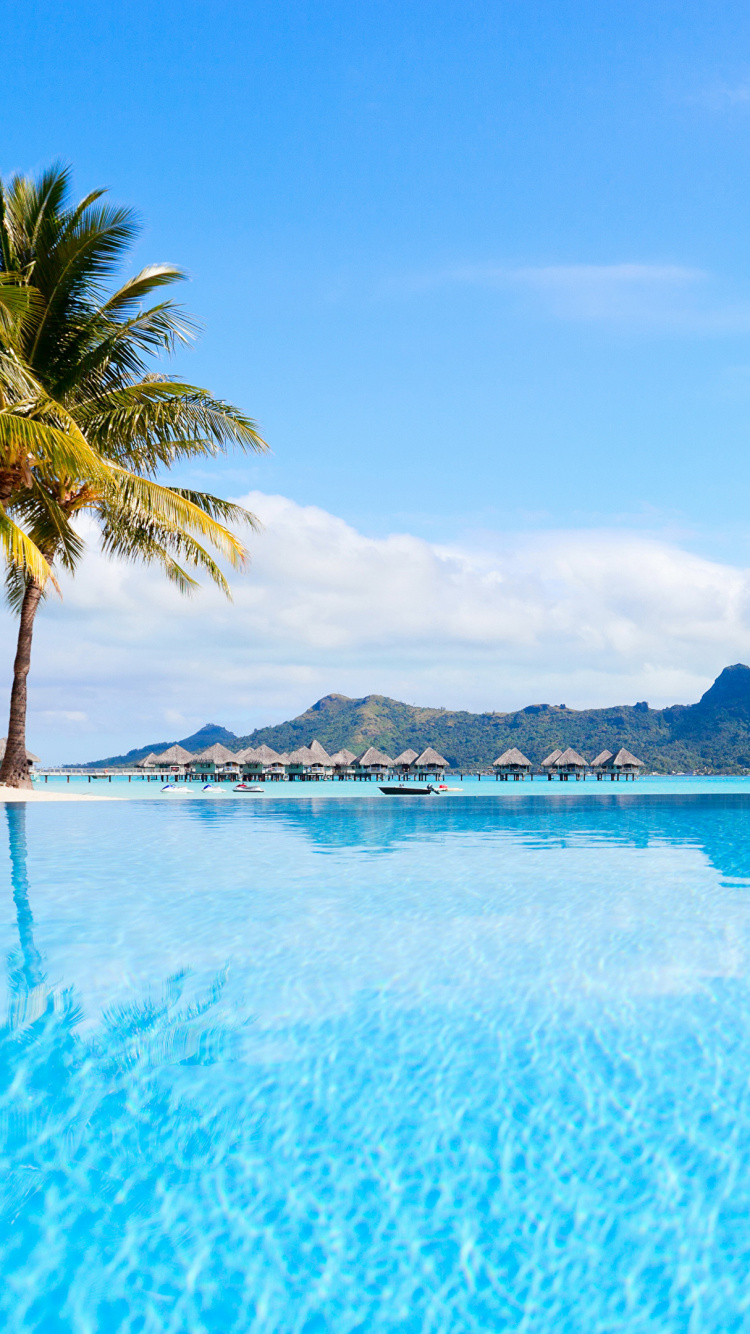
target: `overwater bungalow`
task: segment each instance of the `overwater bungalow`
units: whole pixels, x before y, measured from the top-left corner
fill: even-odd
[[[562,752],[560,749],[554,749],[541,763],[541,768],[550,771],[552,766],[556,763],[557,759],[561,756]]]
[[[332,758],[318,740],[314,739],[308,748],[311,756],[310,772],[312,776],[317,778],[328,777],[332,775],[334,767]]]
[[[234,758],[239,766],[242,777],[258,777],[262,776],[262,762],[259,756],[257,749],[252,747],[247,747],[235,753]]]
[[[185,773],[195,757],[183,747],[175,744],[155,757],[155,769],[176,773]]]
[[[590,768],[596,773],[598,779],[600,780],[602,776],[602,771],[607,764],[614,758],[612,752],[605,749],[592,760]]]
[[[236,754],[220,743],[216,743],[197,754],[192,758],[188,767],[193,774],[198,774],[204,779],[214,776],[228,778],[238,777],[240,773],[240,765]]]
[[[403,774],[407,774],[413,770],[414,763],[418,758],[418,753],[411,749],[406,749],[393,760],[393,770]]]
[[[259,779],[265,776],[283,777],[285,772],[285,762],[288,757],[281,757],[265,744],[257,748],[248,747],[236,752],[234,758],[239,765],[242,776]]]
[[[288,778],[294,778],[301,777],[304,773],[306,766],[310,765],[311,759],[309,748],[304,746],[294,750],[286,757],[287,761],[285,767]]]
[[[604,770],[609,771],[611,780],[619,780],[621,776],[627,779],[635,780],[639,770],[645,768],[645,764],[625,748],[621,748],[614,757],[612,757],[602,766]]]
[[[332,775],[334,766],[331,758],[316,739],[309,747],[300,747],[289,755],[286,767],[287,775],[290,779],[319,779]]]
[[[514,747],[507,750],[492,763],[497,776],[505,781],[510,777],[517,781],[524,780],[527,774],[531,777],[532,769],[532,763],[519,749]]]
[[[370,746],[355,762],[355,776],[371,778],[384,776],[393,764],[392,759],[384,753]]]
[[[571,774],[575,776],[576,780],[585,779],[588,764],[584,757],[569,747],[553,762],[548,777],[552,777],[552,768],[557,774],[561,781],[568,781]]]
[[[260,771],[267,780],[281,781],[285,776],[290,758],[287,754],[280,755],[264,743],[256,749],[256,755],[260,764]]]
[[[355,754],[344,748],[334,754],[330,759],[334,769],[335,776],[340,779],[352,777],[354,774],[354,763],[356,759]]]
[[[158,756],[152,752],[136,763],[135,767],[146,770],[154,770],[158,764]]]
[[[413,762],[414,771],[424,778],[432,773],[435,777],[442,777],[448,765],[448,761],[432,748],[428,746]]]

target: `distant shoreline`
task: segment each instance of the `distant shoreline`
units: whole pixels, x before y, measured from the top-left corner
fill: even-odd
[[[571,747],[588,759],[606,749],[614,753],[623,746],[646,762],[647,769],[666,774],[687,773],[737,775],[750,772],[750,667],[740,663],[725,668],[697,703],[653,709],[644,701],[631,705],[579,710],[560,705],[535,704],[511,713],[479,713],[414,706],[378,694],[354,699],[336,694],[325,696],[297,718],[241,736],[213,723],[176,742],[160,741],[125,753],[67,769],[132,767],[152,752],[160,753],[174,744],[196,753],[218,742],[233,752],[265,745],[279,753],[289,753],[317,739],[330,755],[345,749],[357,754],[372,746],[394,756],[410,747],[419,753],[429,746],[444,756],[453,772],[485,770],[508,748],[517,747],[537,766],[552,750]]]
[[[495,782],[493,778],[460,780],[448,778],[448,792],[405,802],[401,797],[382,794],[378,783],[340,783],[334,780],[322,780],[316,784],[268,782],[258,794],[236,792],[232,783],[223,783],[206,793],[197,785],[187,785],[180,790],[163,791],[160,783],[132,782],[113,774],[106,791],[92,792],[84,779],[72,777],[69,784],[62,778],[51,779],[48,784],[36,784],[34,790],[0,788],[0,802],[56,803],[152,801],[195,809],[196,804],[230,804],[233,810],[244,804],[258,808],[270,803],[308,801],[369,802],[371,806],[393,811],[437,809],[447,802],[493,798],[500,809],[504,803],[532,800],[539,805],[555,800],[621,803],[653,798],[734,797],[750,804],[750,776],[724,775],[650,775],[628,783],[599,783],[594,780],[566,782],[539,780],[514,783]]]

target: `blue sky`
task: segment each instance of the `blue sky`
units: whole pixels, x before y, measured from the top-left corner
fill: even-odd
[[[74,164],[79,192],[101,183],[141,211],[146,226],[133,263],[176,260],[192,274],[183,298],[206,327],[198,349],[179,358],[179,370],[254,413],[274,450],[270,460],[230,459],[190,479],[234,495],[260,491],[344,520],[367,543],[399,533],[485,555],[517,534],[542,544],[556,533],[576,550],[594,532],[600,547],[638,539],[717,564],[732,587],[750,561],[750,10],[738,3],[446,3],[93,5],[10,4],[5,15],[15,54],[4,73],[2,172],[35,170],[59,156]],[[359,693],[400,688],[427,703],[513,708],[533,686],[566,697],[566,664],[549,680],[550,647],[538,639],[537,672],[504,661],[486,692],[468,637],[462,666],[437,682],[416,665],[408,681],[396,681],[365,645],[355,671],[334,648],[316,676],[302,646],[297,693],[228,697],[221,721],[237,728],[289,714],[319,687]],[[595,681],[584,674],[573,704],[629,697],[655,671],[653,696],[689,697],[744,647],[744,591],[732,603],[737,635],[712,627],[695,650],[675,652],[681,677],[650,648],[626,663],[613,640]],[[145,717],[110,678],[89,685],[118,707],[123,741],[170,710],[163,700]],[[211,700],[184,698],[185,719],[201,721]],[[68,737],[40,719],[40,733],[57,747]],[[569,671],[583,671],[591,650],[584,638]],[[195,642],[182,653],[201,653],[200,605],[195,602]],[[75,708],[98,736],[105,715]],[[700,616],[689,612],[692,643]]]

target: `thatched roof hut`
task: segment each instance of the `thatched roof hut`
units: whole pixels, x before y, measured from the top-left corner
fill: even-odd
[[[39,762],[39,758],[27,749],[26,752],[26,759],[28,764],[31,765]],[[0,762],[4,757],[6,746],[7,738],[5,737],[0,738]]]
[[[415,759],[413,767],[418,770],[434,771],[447,768],[448,764],[447,760],[443,757],[431,747],[428,747]]]
[[[303,746],[291,752],[287,759],[287,763],[292,766],[300,766],[304,768],[309,768],[313,762],[313,758],[312,753],[309,747]]]
[[[258,751],[252,747],[247,747],[235,753],[234,757],[237,762],[241,764],[250,764],[259,763]]]
[[[606,767],[623,772],[635,772],[637,769],[645,767],[645,763],[636,757],[629,751],[622,747]]]
[[[357,760],[357,767],[361,769],[365,769],[373,771],[378,771],[391,768],[393,763],[392,759],[384,753],[373,747],[369,747]]]
[[[195,757],[183,747],[176,744],[156,756],[156,767],[185,766],[191,762]]]
[[[518,748],[514,747],[507,750],[493,762],[493,768],[510,772],[517,772],[521,771],[530,772],[532,767],[531,762]]]
[[[393,767],[406,770],[413,766],[418,757],[418,753],[411,749],[406,749],[393,760]]]
[[[584,770],[589,766],[584,757],[569,747],[553,762],[553,766],[557,772],[564,771],[569,772],[579,770]]]
[[[612,753],[605,749],[591,762],[591,768],[596,769],[605,767],[613,758]]]
[[[282,757],[265,743],[256,748],[255,754],[264,767],[276,766],[280,763],[284,763],[288,762],[289,756]]]
[[[199,767],[203,764],[213,764],[216,769],[229,764],[237,764],[237,754],[231,751],[220,743],[216,743],[193,756],[192,762],[194,767]]]
[[[330,773],[335,766],[332,758],[317,740],[313,740],[310,745],[297,748],[291,754],[280,757],[287,769],[302,770],[319,777],[321,774]]]
[[[332,758],[317,739],[314,739],[308,748],[314,765],[326,768],[333,768],[333,763]]]
[[[556,749],[541,762],[541,767],[549,769],[553,766],[561,755],[563,751]]]
[[[136,763],[135,767],[146,768],[155,768],[158,763],[158,758],[156,754],[152,752]]]
[[[331,758],[332,765],[337,769],[342,769],[351,768],[356,758],[355,754],[344,748],[334,754]]]

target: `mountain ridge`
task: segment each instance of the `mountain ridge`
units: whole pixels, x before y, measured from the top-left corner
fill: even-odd
[[[432,744],[456,769],[486,767],[503,751],[516,745],[536,763],[554,748],[571,745],[590,759],[601,750],[625,746],[645,761],[649,769],[664,772],[691,770],[733,773],[750,772],[750,667],[739,663],[724,669],[696,704],[651,709],[645,701],[600,709],[574,710],[562,705],[534,704],[513,712],[481,714],[411,705],[375,693],[358,699],[334,693],[324,696],[296,718],[240,736],[217,724],[208,724],[181,740],[157,742],[81,767],[126,766],[176,743],[193,752],[219,741],[233,751],[265,743],[278,751],[290,751],[317,738],[330,753],[345,747],[358,754],[371,744],[394,756],[408,746],[420,749]]]

